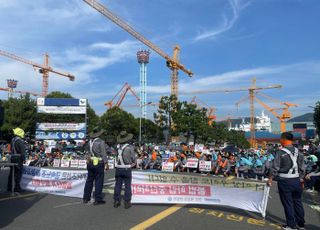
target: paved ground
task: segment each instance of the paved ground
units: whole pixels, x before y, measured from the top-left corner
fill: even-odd
[[[194,229],[198,230],[205,229],[246,229],[250,230],[263,229],[279,229],[279,224],[284,223],[284,216],[282,207],[276,189],[276,185],[272,187],[269,200],[266,219],[264,221],[259,214],[252,213],[232,208],[215,206],[193,205],[182,206],[174,205],[134,205],[131,209],[125,210],[122,205],[118,210],[113,208],[111,189],[107,186],[112,186],[113,182],[113,172],[109,171],[106,175],[105,182],[107,185],[104,191],[107,193],[105,198],[107,202],[106,205],[95,206],[82,204],[80,199],[42,194],[30,193],[25,193],[18,197],[11,197],[7,194],[0,194],[0,229],[24,230],[33,229],[66,229],[70,230],[77,229],[81,230],[94,229],[143,229],[147,226],[151,226],[147,229]],[[304,200],[307,224],[305,229],[320,229],[320,210],[315,210],[320,208],[320,198],[319,194],[304,194]]]

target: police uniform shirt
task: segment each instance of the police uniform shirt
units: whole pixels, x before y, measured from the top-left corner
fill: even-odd
[[[105,144],[103,140],[99,138],[95,138],[97,139],[90,140],[87,146],[87,152],[88,150],[89,154],[94,154],[95,158],[96,157],[102,158],[105,164],[108,160],[108,157],[106,153],[106,151]],[[92,144],[92,153],[90,151],[90,141]]]
[[[278,150],[275,155],[271,170],[271,174],[275,177],[279,175],[280,173],[284,173],[284,174],[288,173],[291,168],[293,167],[293,163],[289,155],[285,152],[281,150]],[[305,173],[304,161],[304,157],[299,151],[297,161],[299,176],[301,179],[303,178]],[[290,146],[291,147],[285,147],[292,153],[294,153],[295,149],[294,147]]]
[[[131,165],[136,163],[136,157],[134,149],[135,148],[131,145],[129,145],[123,149],[122,157],[125,165]],[[124,146],[123,144],[122,148]]]

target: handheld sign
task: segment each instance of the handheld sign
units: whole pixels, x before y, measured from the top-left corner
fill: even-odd
[[[191,168],[197,168],[198,166],[198,162],[200,161],[196,158],[190,158],[188,159],[187,160],[186,167]]]
[[[174,163],[172,162],[163,162],[162,165],[162,171],[167,172],[173,172],[174,167]]]
[[[73,168],[78,168],[79,164],[79,160],[71,160],[71,162],[70,167]]]
[[[199,171],[206,172],[210,172],[212,168],[211,165],[211,161],[199,161]]]
[[[54,167],[60,167],[60,159],[54,159],[53,166]]]
[[[78,168],[86,169],[87,167],[87,165],[86,160],[79,160]]]
[[[64,159],[62,159],[61,162],[61,167],[69,167],[70,165],[70,160]]]

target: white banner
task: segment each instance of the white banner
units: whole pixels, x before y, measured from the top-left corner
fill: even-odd
[[[199,171],[206,172],[210,172],[212,170],[211,161],[199,161]]]
[[[174,163],[172,162],[163,162],[162,165],[162,171],[169,172],[173,172],[174,167]]]
[[[75,197],[82,198],[83,196],[84,187],[87,176],[87,171],[81,170],[65,170],[49,169],[36,167],[24,166],[23,171],[21,182],[21,187],[26,190],[30,191],[48,193],[56,195]]]
[[[72,131],[81,131],[86,130],[86,123],[37,123],[36,126],[36,130],[48,131],[50,130],[57,131],[61,130]]]
[[[86,107],[80,106],[38,106],[37,108],[37,112],[40,113],[58,114],[86,114]]]
[[[249,211],[261,213],[264,218],[265,216],[269,192],[269,188],[265,183],[240,180],[242,181],[227,180],[223,178],[218,178],[198,176],[192,176],[185,174],[179,174],[157,173],[138,171],[133,171],[132,188],[133,195],[132,200],[133,203],[145,203],[178,204],[197,204],[218,205],[229,206]]]
[[[197,168],[198,166],[198,161],[200,161],[196,158],[189,158],[188,160],[187,158],[186,167],[191,168]]]

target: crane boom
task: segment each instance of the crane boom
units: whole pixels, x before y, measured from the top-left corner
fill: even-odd
[[[167,54],[163,51],[156,45],[147,39],[128,24],[115,14],[108,9],[102,4],[95,0],[82,0],[96,10],[113,22],[131,35],[154,51],[166,60],[168,67],[172,70],[171,83],[171,93],[178,97],[178,74],[177,70],[180,70],[187,74],[189,77],[193,77],[193,71],[189,70],[183,65],[179,62],[178,55],[180,51],[180,47],[177,45],[174,47],[173,58],[172,58]]]
[[[113,107],[120,107],[128,91],[130,91],[132,94],[137,100],[139,103],[140,99],[138,95],[137,97],[137,95],[133,88],[126,82],[122,87],[111,100],[105,103],[105,106],[108,106],[110,110]],[[118,99],[115,105],[114,106],[114,101],[118,96]]]
[[[271,113],[277,118],[281,120],[281,116],[274,111],[276,110],[270,107],[266,104],[256,97],[255,96],[255,100],[267,110]]]
[[[203,94],[220,93],[238,92],[252,90],[260,90],[269,89],[282,88],[282,86],[280,85],[269,85],[271,86],[263,87],[251,87],[247,88],[231,89],[212,90],[205,90],[193,91],[182,93],[183,95],[196,94]]]
[[[12,90],[9,88],[4,88],[0,87],[0,91],[4,91],[16,93],[25,94],[29,94],[35,96],[40,96],[43,94],[31,92],[27,91],[17,90]]]
[[[18,56],[14,54],[1,50],[0,51],[0,55],[4,56],[11,59],[27,64],[33,66],[34,68],[38,68],[40,73],[43,74],[42,94],[44,96],[46,96],[48,91],[48,82],[49,72],[55,73],[55,74],[69,78],[70,81],[74,81],[75,77],[69,73],[65,73],[57,71],[53,69],[49,66],[49,58],[48,54],[45,54],[45,57],[44,64],[42,65],[26,59]]]

